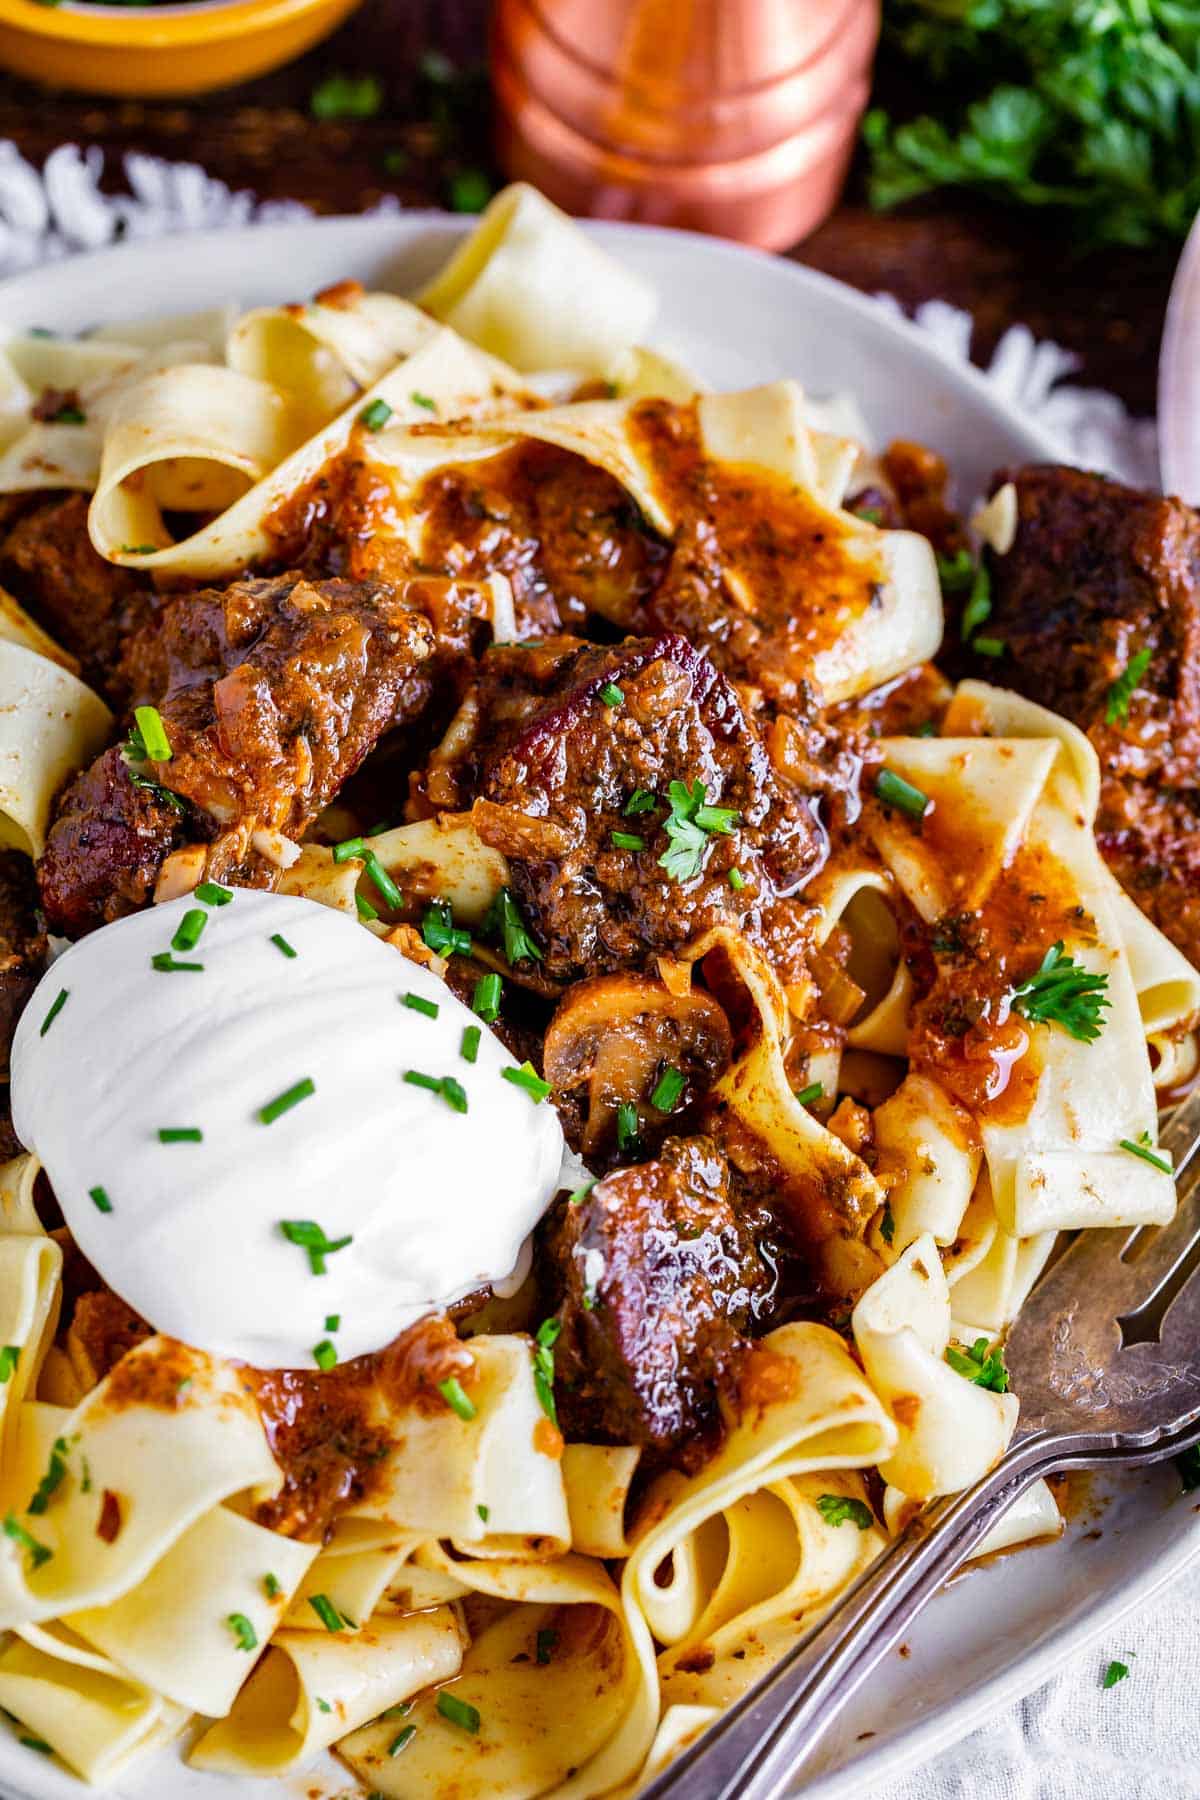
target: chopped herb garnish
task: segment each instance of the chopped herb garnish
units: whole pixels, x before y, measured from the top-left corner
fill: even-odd
[[[404,1727],[387,1746],[387,1755],[392,1758],[398,1757],[416,1735],[416,1726],[411,1724]]]
[[[332,848],[332,856],[335,864],[342,865],[350,860],[365,860],[366,850],[365,840],[361,837],[355,837],[340,842]]]
[[[528,932],[516,901],[509,887],[502,887],[490,907],[484,922],[484,931],[502,937],[505,958],[511,966],[525,959],[542,961],[542,953]]]
[[[346,1622],[325,1594],[316,1594],[308,1597],[309,1604],[326,1630],[332,1633],[341,1632]]]
[[[490,1516],[490,1510],[488,1506],[481,1503],[476,1505],[476,1511],[482,1523],[488,1524]]]
[[[460,1055],[467,1063],[472,1064],[476,1063],[482,1034],[480,1026],[466,1026],[463,1031],[460,1043]]]
[[[615,848],[637,852],[645,849],[645,840],[641,835],[614,829],[611,833],[611,842]]]
[[[343,1249],[353,1242],[353,1235],[348,1235],[336,1240],[329,1240],[323,1228],[312,1220],[285,1220],[280,1222],[280,1231],[289,1242],[304,1249],[309,1256],[311,1272],[315,1275],[324,1275],[326,1271],[325,1257]]]
[[[403,904],[403,895],[390,874],[384,867],[375,851],[369,849],[364,856],[366,872],[388,906],[398,910]]]
[[[1142,1132],[1137,1142],[1126,1140],[1119,1140],[1119,1147],[1131,1154],[1142,1159],[1157,1169],[1169,1175],[1173,1174],[1172,1163],[1156,1153],[1152,1147],[1152,1140],[1149,1132]]]
[[[1108,689],[1106,699],[1105,722],[1110,725],[1127,722],[1132,698],[1152,659],[1152,650],[1148,647],[1143,647],[1132,656],[1125,668]]]
[[[150,957],[152,968],[158,972],[203,972],[205,965],[199,962],[178,960],[169,952],[159,952]]]
[[[492,185],[486,174],[477,169],[459,170],[451,176],[448,186],[448,199],[451,210],[462,213],[477,213],[483,211],[491,197]]]
[[[818,1080],[797,1091],[795,1097],[800,1104],[807,1107],[823,1097],[823,1082]]]
[[[473,1734],[478,1732],[482,1716],[475,1707],[461,1700],[445,1690],[438,1692],[437,1703],[437,1711],[451,1723]]]
[[[875,783],[875,793],[882,804],[901,811],[917,821],[922,820],[929,805],[929,799],[923,792],[903,778],[887,768],[883,768],[878,772]]]
[[[707,805],[705,784],[699,781],[689,784],[672,780],[668,789],[670,811],[663,825],[671,845],[658,860],[669,876],[679,882],[693,879],[700,874],[708,846],[709,837],[716,834],[729,835],[734,831],[740,816],[737,810]]]
[[[69,990],[61,989],[46,1014],[41,1025],[39,1035],[44,1037],[68,1000]]]
[[[465,1114],[468,1110],[468,1098],[462,1085],[454,1078],[449,1076],[435,1077],[413,1070],[407,1070],[402,1077],[405,1083],[427,1090],[437,1095],[456,1112]]]
[[[341,1315],[336,1313],[327,1315],[324,1322],[324,1327],[327,1332],[335,1332],[340,1329],[341,1319]]]
[[[378,912],[364,897],[355,893],[355,906],[359,918],[367,923],[378,919]]]
[[[918,725],[908,734],[916,738],[928,739],[938,735],[937,723],[932,719],[924,721]]]
[[[319,1696],[314,1696],[316,1707],[322,1712],[328,1714],[333,1710],[331,1704],[326,1700]]]
[[[414,1701],[408,1700],[394,1704],[383,1711],[379,1717],[385,1720],[392,1720],[406,1717],[412,1712]]]
[[[672,1113],[678,1104],[687,1082],[681,1071],[670,1064],[663,1071],[651,1095],[651,1104],[658,1110],[665,1113]]]
[[[658,804],[656,796],[651,792],[643,788],[637,788],[630,796],[623,809],[624,816],[629,817],[636,816],[654,810]]]
[[[558,1630],[552,1628],[538,1629],[536,1636],[536,1663],[543,1666],[550,1664],[559,1636]]]
[[[986,565],[980,564],[972,579],[970,593],[964,608],[961,621],[961,636],[964,642],[969,641],[991,615],[992,605],[990,575]]]
[[[612,681],[608,681],[599,689],[599,696],[607,708],[614,708],[623,704],[625,697],[623,690]]]
[[[121,554],[140,556],[155,554],[160,546],[151,543],[146,544],[125,544],[121,546]]]
[[[171,950],[188,951],[195,948],[207,924],[208,914],[201,908],[190,908],[182,918],[171,941]]]
[[[269,938],[273,945],[286,957],[290,959],[296,958],[298,953],[288,940],[280,933],[275,933]]]
[[[360,411],[358,417],[361,424],[367,429],[374,432],[383,428],[392,416],[393,410],[390,404],[381,397],[377,397]]]
[[[112,1203],[105,1189],[100,1186],[93,1186],[89,1191],[89,1196],[100,1213],[111,1213],[113,1209]]]
[[[857,506],[853,508],[854,515],[863,521],[878,526],[882,525],[884,515],[882,508],[870,504]]]
[[[736,892],[742,891],[746,886],[746,878],[739,869],[734,868],[729,871],[728,878],[729,886]]]
[[[937,570],[941,587],[947,593],[962,591],[973,583],[975,572],[975,563],[968,548],[960,547],[953,556],[937,555]]]
[[[46,1546],[40,1543],[16,1518],[11,1512],[3,1518],[2,1527],[4,1534],[29,1553],[31,1560],[31,1567],[35,1570],[52,1558],[53,1552]]]
[[[0,1347],[0,1385],[7,1384],[17,1369],[21,1352],[19,1346],[9,1344]]]
[[[633,1101],[625,1101],[618,1104],[616,1132],[618,1151],[622,1153],[635,1150],[638,1146],[640,1131],[640,1124],[637,1106]]]
[[[449,1407],[463,1420],[469,1422],[475,1418],[477,1409],[457,1377],[450,1377],[437,1384],[439,1391]]]
[[[265,1125],[271,1124],[302,1101],[315,1094],[315,1084],[311,1078],[305,1077],[259,1109],[256,1116]]]
[[[46,1513],[51,1498],[63,1481],[67,1473],[66,1457],[68,1446],[65,1438],[59,1437],[54,1440],[47,1468],[26,1508],[28,1514],[39,1515]]]
[[[821,1494],[816,1501],[816,1506],[825,1522],[831,1526],[838,1527],[847,1522],[853,1523],[861,1530],[867,1530],[876,1522],[870,1507],[860,1499],[834,1494]]]
[[[536,1334],[533,1356],[533,1371],[535,1390],[543,1410],[551,1423],[557,1426],[557,1413],[553,1389],[555,1368],[553,1348],[561,1332],[561,1320],[552,1317],[543,1321]]]
[[[314,118],[322,121],[351,119],[358,120],[373,118],[382,110],[384,96],[382,83],[377,75],[340,72],[334,72],[323,79],[313,89],[310,98],[310,109]]]
[[[885,1204],[880,1223],[880,1236],[889,1247],[894,1243],[895,1227],[895,1220],[889,1203]]]
[[[267,1573],[263,1578],[263,1587],[268,1598],[273,1599],[277,1598],[282,1590],[278,1578],[272,1573]]]
[[[402,998],[403,1003],[407,1008],[435,1020],[439,1015],[440,1008],[438,1004],[414,992],[408,992]]]
[[[526,1061],[522,1065],[505,1067],[501,1072],[502,1077],[527,1093],[536,1104],[546,1099],[552,1091],[552,1084],[539,1077],[530,1062]]]
[[[579,1205],[589,1196],[598,1183],[598,1178],[592,1178],[577,1188],[570,1194],[568,1203],[572,1205]]]
[[[452,910],[448,902],[439,900],[434,902],[426,909],[421,926],[421,933],[425,946],[437,954],[448,957],[453,954],[468,955],[471,950],[471,935],[469,931],[454,924]]]
[[[472,1010],[486,1023],[494,1023],[499,1016],[503,991],[502,979],[498,972],[491,971],[480,977],[475,986],[472,998]]]
[[[164,762],[171,760],[172,749],[160,714],[155,706],[143,705],[135,708],[136,726],[145,749],[145,760]]]
[[[167,1127],[158,1129],[158,1137],[160,1142],[164,1144],[187,1142],[203,1142],[203,1133],[200,1128],[192,1127]]]
[[[952,1345],[947,1346],[944,1357],[950,1367],[976,1385],[997,1393],[1007,1393],[1009,1385],[1009,1375],[1005,1365],[1002,1350],[989,1351],[989,1339],[980,1335],[969,1349],[961,1350]]]
[[[312,1353],[315,1363],[321,1371],[327,1372],[335,1366],[337,1361],[337,1353],[334,1345],[329,1339],[325,1339],[314,1346]]]
[[[208,905],[221,907],[229,903],[233,897],[233,892],[216,883],[206,881],[198,885],[195,891],[195,897]]]
[[[85,1494],[92,1492],[92,1479],[90,1465],[86,1456],[81,1455],[81,1470],[80,1491]]]
[[[971,647],[976,653],[992,659],[998,659],[1005,654],[1007,646],[1004,640],[980,635],[973,640]]]
[[[228,1615],[227,1622],[240,1650],[247,1652],[253,1651],[258,1645],[257,1634],[251,1622],[244,1613],[235,1612]]]
[[[411,402],[415,405],[431,412],[437,412],[437,403],[435,399],[418,391],[412,390],[409,396]]]
[[[1047,951],[1039,968],[1033,975],[1013,989],[1009,998],[1013,1008],[1031,1021],[1057,1023],[1079,1041],[1092,1042],[1099,1036],[1105,1022],[1101,1014],[1111,1003],[1104,993],[1109,976],[1091,973],[1064,953],[1063,941],[1058,941]]]
[[[1129,1676],[1130,1671],[1127,1665],[1117,1660],[1111,1660],[1107,1666],[1102,1683],[1103,1688],[1107,1690],[1115,1686],[1119,1682]]]

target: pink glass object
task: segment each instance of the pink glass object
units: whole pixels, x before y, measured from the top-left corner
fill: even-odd
[[[497,153],[509,176],[531,181],[570,212],[698,229],[775,250],[793,244],[820,223],[838,199],[868,94],[871,63],[879,29],[879,0],[495,0],[492,34]]]

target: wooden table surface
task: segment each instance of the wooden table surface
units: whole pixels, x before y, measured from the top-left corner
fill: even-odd
[[[484,0],[368,0],[335,36],[289,68],[244,86],[184,102],[141,103],[53,93],[0,74],[0,132],[36,163],[61,142],[95,143],[107,151],[106,186],[121,187],[121,152],[134,149],[201,164],[209,173],[263,198],[294,198],[322,213],[357,212],[390,193],[410,205],[444,204],[455,168],[489,169],[486,82],[456,83],[452,102],[421,71],[422,52],[441,48],[460,69],[479,68],[484,50]],[[1042,219],[947,194],[883,217],[869,212],[856,175],[839,210],[792,255],[867,291],[888,290],[908,306],[936,296],[968,309],[976,319],[974,354],[984,359],[1006,326],[1018,320],[1076,351],[1082,364],[1077,380],[1116,391],[1138,414],[1153,412],[1156,361],[1175,250],[1107,252],[1080,260],[1065,251],[1061,230]],[[385,103],[378,117],[359,121],[316,122],[308,109],[315,85],[332,72],[376,72],[384,81]]]

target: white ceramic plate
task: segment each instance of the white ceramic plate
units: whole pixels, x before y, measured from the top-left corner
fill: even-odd
[[[1096,1486],[1062,1543],[1020,1552],[961,1579],[928,1610],[911,1636],[907,1657],[895,1656],[847,1711],[812,1765],[806,1800],[844,1800],[942,1749],[1043,1680],[1200,1553],[1200,1521],[1169,1465]],[[956,471],[959,499],[969,502],[1000,464],[1055,457],[1055,445],[1000,402],[977,372],[946,360],[924,336],[853,291],[798,266],[708,239],[645,227],[592,226],[605,244],[654,282],[662,297],[657,340],[717,384],[731,387],[794,374],[815,394],[851,387],[878,437],[914,436],[944,453]],[[442,261],[466,228],[462,220],[418,214],[395,218],[316,221],[139,243],[35,271],[0,285],[0,325],[68,330],[145,313],[190,311],[233,298],[246,305],[300,298],[344,276],[403,291],[415,287]],[[357,1792],[335,1760],[271,1785],[194,1775],[172,1756],[136,1766],[114,1791],[123,1800],[307,1800]],[[0,1785],[23,1800],[80,1800],[81,1783],[0,1732]]]

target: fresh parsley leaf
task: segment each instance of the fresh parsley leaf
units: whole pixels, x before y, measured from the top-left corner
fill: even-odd
[[[1107,1666],[1102,1683],[1103,1689],[1110,1689],[1122,1680],[1128,1677],[1130,1673],[1128,1666],[1122,1662],[1113,1659]]]
[[[981,1335],[966,1351],[950,1344],[946,1349],[945,1358],[950,1367],[974,1384],[997,1393],[1006,1393],[1009,1387],[1009,1377],[1001,1349],[989,1351],[989,1340]]]
[[[876,1522],[870,1507],[857,1498],[826,1493],[819,1496],[816,1501],[817,1509],[827,1524],[836,1527],[848,1522],[852,1523],[862,1530],[867,1530]]]
[[[1153,657],[1150,647],[1143,647],[1132,656],[1124,669],[1107,690],[1105,712],[1105,722],[1110,725],[1126,723],[1132,698]]]
[[[1103,991],[1108,987],[1108,975],[1094,975],[1065,953],[1062,941],[1057,941],[1046,953],[1037,971],[1013,989],[1009,997],[1012,1008],[1033,1022],[1057,1023],[1078,1041],[1091,1042],[1100,1036],[1104,1024],[1102,1010],[1112,1004]]]
[[[711,835],[732,835],[740,817],[738,810],[707,805],[706,785],[698,780],[691,784],[673,780],[668,787],[669,814],[663,824],[671,845],[658,860],[669,876],[679,882],[695,879],[702,870]]]

